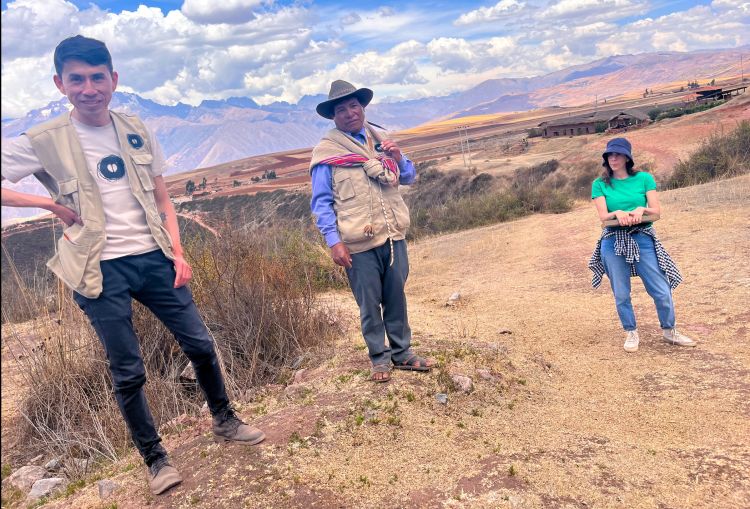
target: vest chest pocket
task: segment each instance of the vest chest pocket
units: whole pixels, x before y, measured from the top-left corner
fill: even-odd
[[[134,164],[134,166],[142,187],[146,191],[154,192],[155,187],[153,177],[151,173],[151,166],[153,162],[153,156],[150,154],[131,154],[131,158]]]
[[[80,216],[81,215],[79,193],[78,180],[76,177],[65,181],[58,182],[59,194],[55,201],[60,204],[73,210]]]
[[[334,189],[338,195],[339,199],[342,201],[346,201],[351,199],[355,197],[356,193],[354,185],[351,176],[347,176],[341,177],[337,175],[334,179]]]

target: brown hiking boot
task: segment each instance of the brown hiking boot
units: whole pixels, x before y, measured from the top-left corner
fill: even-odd
[[[150,487],[153,494],[158,495],[163,493],[169,489],[181,483],[182,479],[177,469],[172,466],[166,456],[162,456],[154,461],[148,468]]]
[[[249,445],[254,445],[262,442],[265,438],[265,434],[259,429],[248,425],[242,421],[235,415],[234,410],[230,407],[213,417],[213,432],[216,437],[220,437],[227,441],[234,441],[243,443]]]

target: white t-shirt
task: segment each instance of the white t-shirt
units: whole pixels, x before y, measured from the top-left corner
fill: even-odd
[[[102,261],[130,255],[145,253],[159,248],[148,226],[144,210],[133,194],[121,154],[119,141],[113,123],[100,127],[86,125],[71,117],[88,164],[88,168],[98,186],[101,195],[106,223],[106,241],[101,257]],[[4,144],[2,151],[2,176],[14,184],[25,177],[44,170],[33,149],[29,137],[22,135]],[[156,137],[149,131],[153,155],[152,174],[155,178],[164,172],[164,156]]]

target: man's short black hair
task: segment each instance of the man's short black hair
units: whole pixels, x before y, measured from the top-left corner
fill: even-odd
[[[105,64],[112,74],[113,68],[111,55],[105,44],[101,41],[79,35],[77,35],[66,39],[59,43],[54,52],[54,62],[57,75],[62,78],[62,73],[65,62],[72,60],[79,60],[93,66]]]

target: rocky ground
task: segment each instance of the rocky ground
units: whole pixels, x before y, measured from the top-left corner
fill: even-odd
[[[368,382],[368,365],[353,300],[347,291],[331,294],[348,326],[327,360],[302,366],[289,386],[268,386],[240,404],[240,414],[265,430],[269,438],[256,448],[213,443],[207,416],[187,416],[164,427],[165,442],[186,481],[165,495],[153,498],[135,453],[67,488],[67,495],[52,497],[45,507],[108,508],[422,507],[427,508],[733,508],[750,507],[750,345],[748,338],[750,279],[750,176],[663,193],[663,219],[655,224],[661,239],[682,270],[686,281],[674,292],[680,329],[700,342],[696,349],[675,348],[661,341],[654,307],[640,284],[634,284],[634,302],[640,325],[641,349],[633,355],[622,351],[623,338],[609,288],[591,289],[587,261],[599,233],[599,224],[589,203],[567,214],[536,216],[509,223],[428,239],[410,246],[411,275],[407,289],[415,348],[440,360],[440,367],[429,374],[396,372],[388,385]],[[113,493],[101,498],[98,483],[104,478],[115,482]]]

